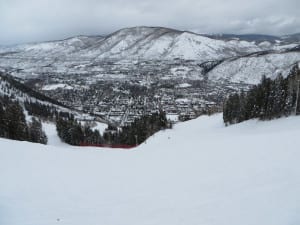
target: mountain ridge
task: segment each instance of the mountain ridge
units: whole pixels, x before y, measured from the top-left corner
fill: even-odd
[[[43,52],[50,55],[52,51],[60,55],[66,57],[71,53],[77,57],[84,56],[88,58],[101,59],[119,59],[123,58],[148,59],[171,59],[178,58],[199,60],[206,61],[243,55],[258,51],[269,50],[284,44],[280,44],[282,37],[256,34],[243,35],[227,34],[216,35],[200,34],[194,32],[162,27],[155,27],[139,26],[120,29],[108,35],[79,35],[59,40],[40,42],[29,43],[12,46],[0,47],[0,53],[14,52],[14,54],[21,54],[24,56],[28,56]],[[297,37],[298,33],[293,35],[285,35],[285,40],[296,41],[290,37]],[[254,39],[262,39],[256,43]]]
[[[24,55],[32,53],[32,54],[44,52],[49,53],[51,51],[65,55],[70,53],[82,55],[88,57],[92,55],[96,58],[109,58],[116,59],[125,58],[164,59],[180,58],[189,59],[203,59],[211,60],[218,56],[223,57],[238,55],[242,53],[247,53],[260,50],[260,48],[249,42],[240,42],[236,41],[226,42],[209,38],[202,35],[190,32],[158,27],[135,27],[133,28],[125,28],[117,31],[105,37],[99,36],[90,37],[88,36],[77,36],[61,40],[19,45],[7,49],[14,50]],[[40,52],[34,52],[35,49]]]
[[[139,26],[141,27],[124,28],[106,36],[76,36],[61,40],[21,45],[9,48],[0,48],[0,69],[13,74],[13,75],[25,78],[32,77],[47,73],[84,74],[98,74],[108,69],[103,69],[105,62],[111,63],[117,62],[120,67],[116,72],[128,67],[132,73],[139,73],[136,62],[142,61],[147,62],[151,61],[159,67],[166,61],[178,63],[184,63],[184,61],[192,60],[201,65],[206,62],[233,61],[234,58],[236,62],[232,67],[227,68],[225,63],[221,63],[218,67],[225,65],[225,67],[220,70],[227,80],[229,72],[231,77],[249,77],[250,81],[252,75],[257,72],[255,68],[263,68],[259,71],[259,75],[255,80],[256,84],[262,74],[270,75],[281,71],[286,72],[290,69],[285,65],[297,63],[300,59],[300,50],[299,52],[300,41],[297,41],[297,34],[286,36],[281,40],[275,40],[275,36],[259,35],[261,36],[273,39],[271,41],[263,40],[261,42],[249,41],[232,37],[227,37],[230,39],[216,39],[188,31],[181,31],[170,28]],[[199,75],[205,73],[205,69],[199,68]],[[220,74],[213,74],[210,78],[219,78]],[[247,73],[241,73],[243,67],[247,67]],[[293,51],[295,54],[284,54],[288,51]],[[257,38],[257,34],[249,37]],[[233,75],[232,68],[236,68]],[[228,79],[240,81],[242,79],[232,79]],[[111,68],[106,72],[111,73]],[[281,54],[286,57],[278,57]],[[248,65],[247,61],[252,61]],[[277,59],[281,58],[281,62]]]
[[[267,39],[282,39],[292,37],[299,37],[300,33],[300,32],[291,33],[280,35],[276,35],[257,33],[245,33],[241,34],[233,33],[203,33],[182,29],[184,30],[167,27],[159,26],[142,26],[144,25],[140,26],[125,27],[109,33],[107,34],[80,34],[68,36],[63,38],[59,38],[51,40],[39,41],[35,41],[19,43],[7,45],[4,45],[0,44],[0,47],[12,47],[20,45],[29,44],[35,44],[47,42],[55,42],[62,41],[78,37],[98,38],[103,37],[105,37],[104,38],[112,35],[120,31],[128,29],[143,28],[153,28],[164,29],[175,32],[182,33],[184,32],[202,36],[204,36],[217,39],[221,38],[225,38],[225,39],[238,37],[241,38],[245,37],[247,39],[251,41],[251,36],[255,38],[255,37],[259,37],[261,38],[265,37]]]

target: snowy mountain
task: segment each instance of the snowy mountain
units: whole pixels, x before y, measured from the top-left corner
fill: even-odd
[[[286,35],[281,37],[281,39],[287,42],[299,42],[300,40],[300,33],[295,33],[297,34]]]
[[[10,51],[14,57],[20,56],[27,57],[41,56],[53,58],[63,56],[69,58],[73,58],[106,59],[163,59],[171,59],[175,58],[204,60],[213,60],[232,56],[236,56],[276,47],[281,45],[281,40],[288,40],[291,42],[295,42],[299,41],[296,35],[292,35],[283,37],[277,37],[264,35],[201,35],[185,31],[181,31],[159,27],[135,27],[122,29],[105,37],[103,36],[78,36],[59,41],[19,45],[9,48],[2,49],[1,52],[6,52],[8,56]],[[267,46],[260,45],[262,41],[271,43]]]
[[[201,35],[189,32],[157,27],[134,27],[120,30],[107,36],[79,36],[57,41],[28,44],[0,48],[0,70],[8,72],[24,79],[52,74],[68,74],[96,75],[108,77],[112,74],[118,74],[123,77],[125,67],[125,74],[136,74],[141,73],[136,65],[137,62],[150,62],[153,67],[147,70],[164,70],[165,64],[174,64],[170,71],[180,70],[182,64],[190,64],[184,66],[194,73],[184,75],[188,78],[197,76],[203,79],[200,75],[206,76],[210,79],[227,80],[252,84],[257,83],[262,75],[275,76],[279,73],[286,74],[292,65],[300,61],[300,43],[297,34],[279,37],[263,35]],[[208,62],[213,62],[219,66],[209,69],[210,73],[206,75],[206,68],[200,66]],[[170,75],[165,73],[161,76]]]
[[[256,42],[254,43],[258,44],[265,41],[273,43],[280,42],[282,38],[283,37],[274,36],[270,35],[252,34],[239,35],[233,34],[213,34],[209,35],[205,35],[205,36],[216,39],[223,40],[242,40],[252,42]]]
[[[240,57],[229,59],[223,61],[207,73],[208,79],[215,81],[222,81],[226,80],[230,82],[236,83],[257,84],[261,81],[262,76],[270,77],[270,78],[274,79],[277,75],[281,74],[285,77],[287,76],[291,68],[295,63],[300,62],[300,51],[295,52],[293,51],[270,52],[263,55],[257,54],[250,55],[246,57]]]
[[[150,224],[154,225],[169,224],[177,225],[182,224],[197,225],[201,224],[214,225],[241,225],[266,224],[271,225],[298,224],[300,220],[298,210],[300,206],[299,186],[300,158],[297,141],[300,133],[300,117],[291,117],[265,122],[253,120],[228,127],[223,126],[221,114],[209,117],[205,116],[188,122],[179,124],[172,130],[160,132],[140,146],[133,150],[108,150],[93,148],[82,148],[55,146],[48,146],[0,139],[0,174],[1,224],[10,225],[49,225],[58,224],[65,225],[100,224],[113,225],[126,224],[139,225]]]
[[[92,55],[100,59],[107,58],[112,58],[121,59],[125,58],[156,59],[171,59],[176,58],[209,60],[222,58],[260,50],[261,49],[249,42],[227,42],[211,39],[203,36],[188,32],[179,31],[163,28],[136,27],[121,30],[111,35],[98,44],[96,48],[85,49],[82,53],[87,56]]]
[[[60,56],[71,58],[106,59],[108,58],[115,59],[133,58],[138,59],[171,59],[175,58],[208,60],[217,59],[248,53],[262,49],[253,43],[245,41],[229,41],[217,40],[193,33],[157,27],[135,27],[120,30],[106,37],[90,37],[80,36],[60,41],[21,45],[10,49],[14,57],[20,56],[25,57],[34,57],[41,56],[54,58]],[[72,52],[72,56],[68,55]]]

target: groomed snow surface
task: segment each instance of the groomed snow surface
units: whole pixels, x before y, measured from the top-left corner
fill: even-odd
[[[157,133],[144,144],[133,150],[110,150],[106,149],[50,146],[0,139],[0,225],[51,225],[55,224],[68,225],[226,225],[300,225],[300,150],[299,146],[300,124],[300,117],[284,118],[268,122],[250,121],[224,128],[221,114],[209,117],[204,116],[194,120],[179,124],[174,129]]]

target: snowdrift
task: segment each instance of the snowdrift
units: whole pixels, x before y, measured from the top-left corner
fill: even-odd
[[[188,225],[255,225],[295,225],[300,223],[300,163],[299,139],[300,129],[300,117],[293,117],[264,122],[254,120],[228,127],[224,127],[221,114],[209,117],[204,116],[194,120],[179,124],[174,129],[158,133],[141,146],[129,151],[63,146],[50,146],[0,139],[0,225],[51,225],[55,224],[70,225],[118,225],[122,224],[141,225],[183,224]]]

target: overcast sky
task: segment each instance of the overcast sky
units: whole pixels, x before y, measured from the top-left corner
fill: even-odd
[[[276,35],[300,32],[300,0],[0,0],[0,45],[58,39],[64,38],[81,34],[86,35],[108,34],[121,28],[144,25],[149,26],[161,26],[184,30],[188,30],[200,33],[235,33],[239,34],[254,33],[272,34]]]

